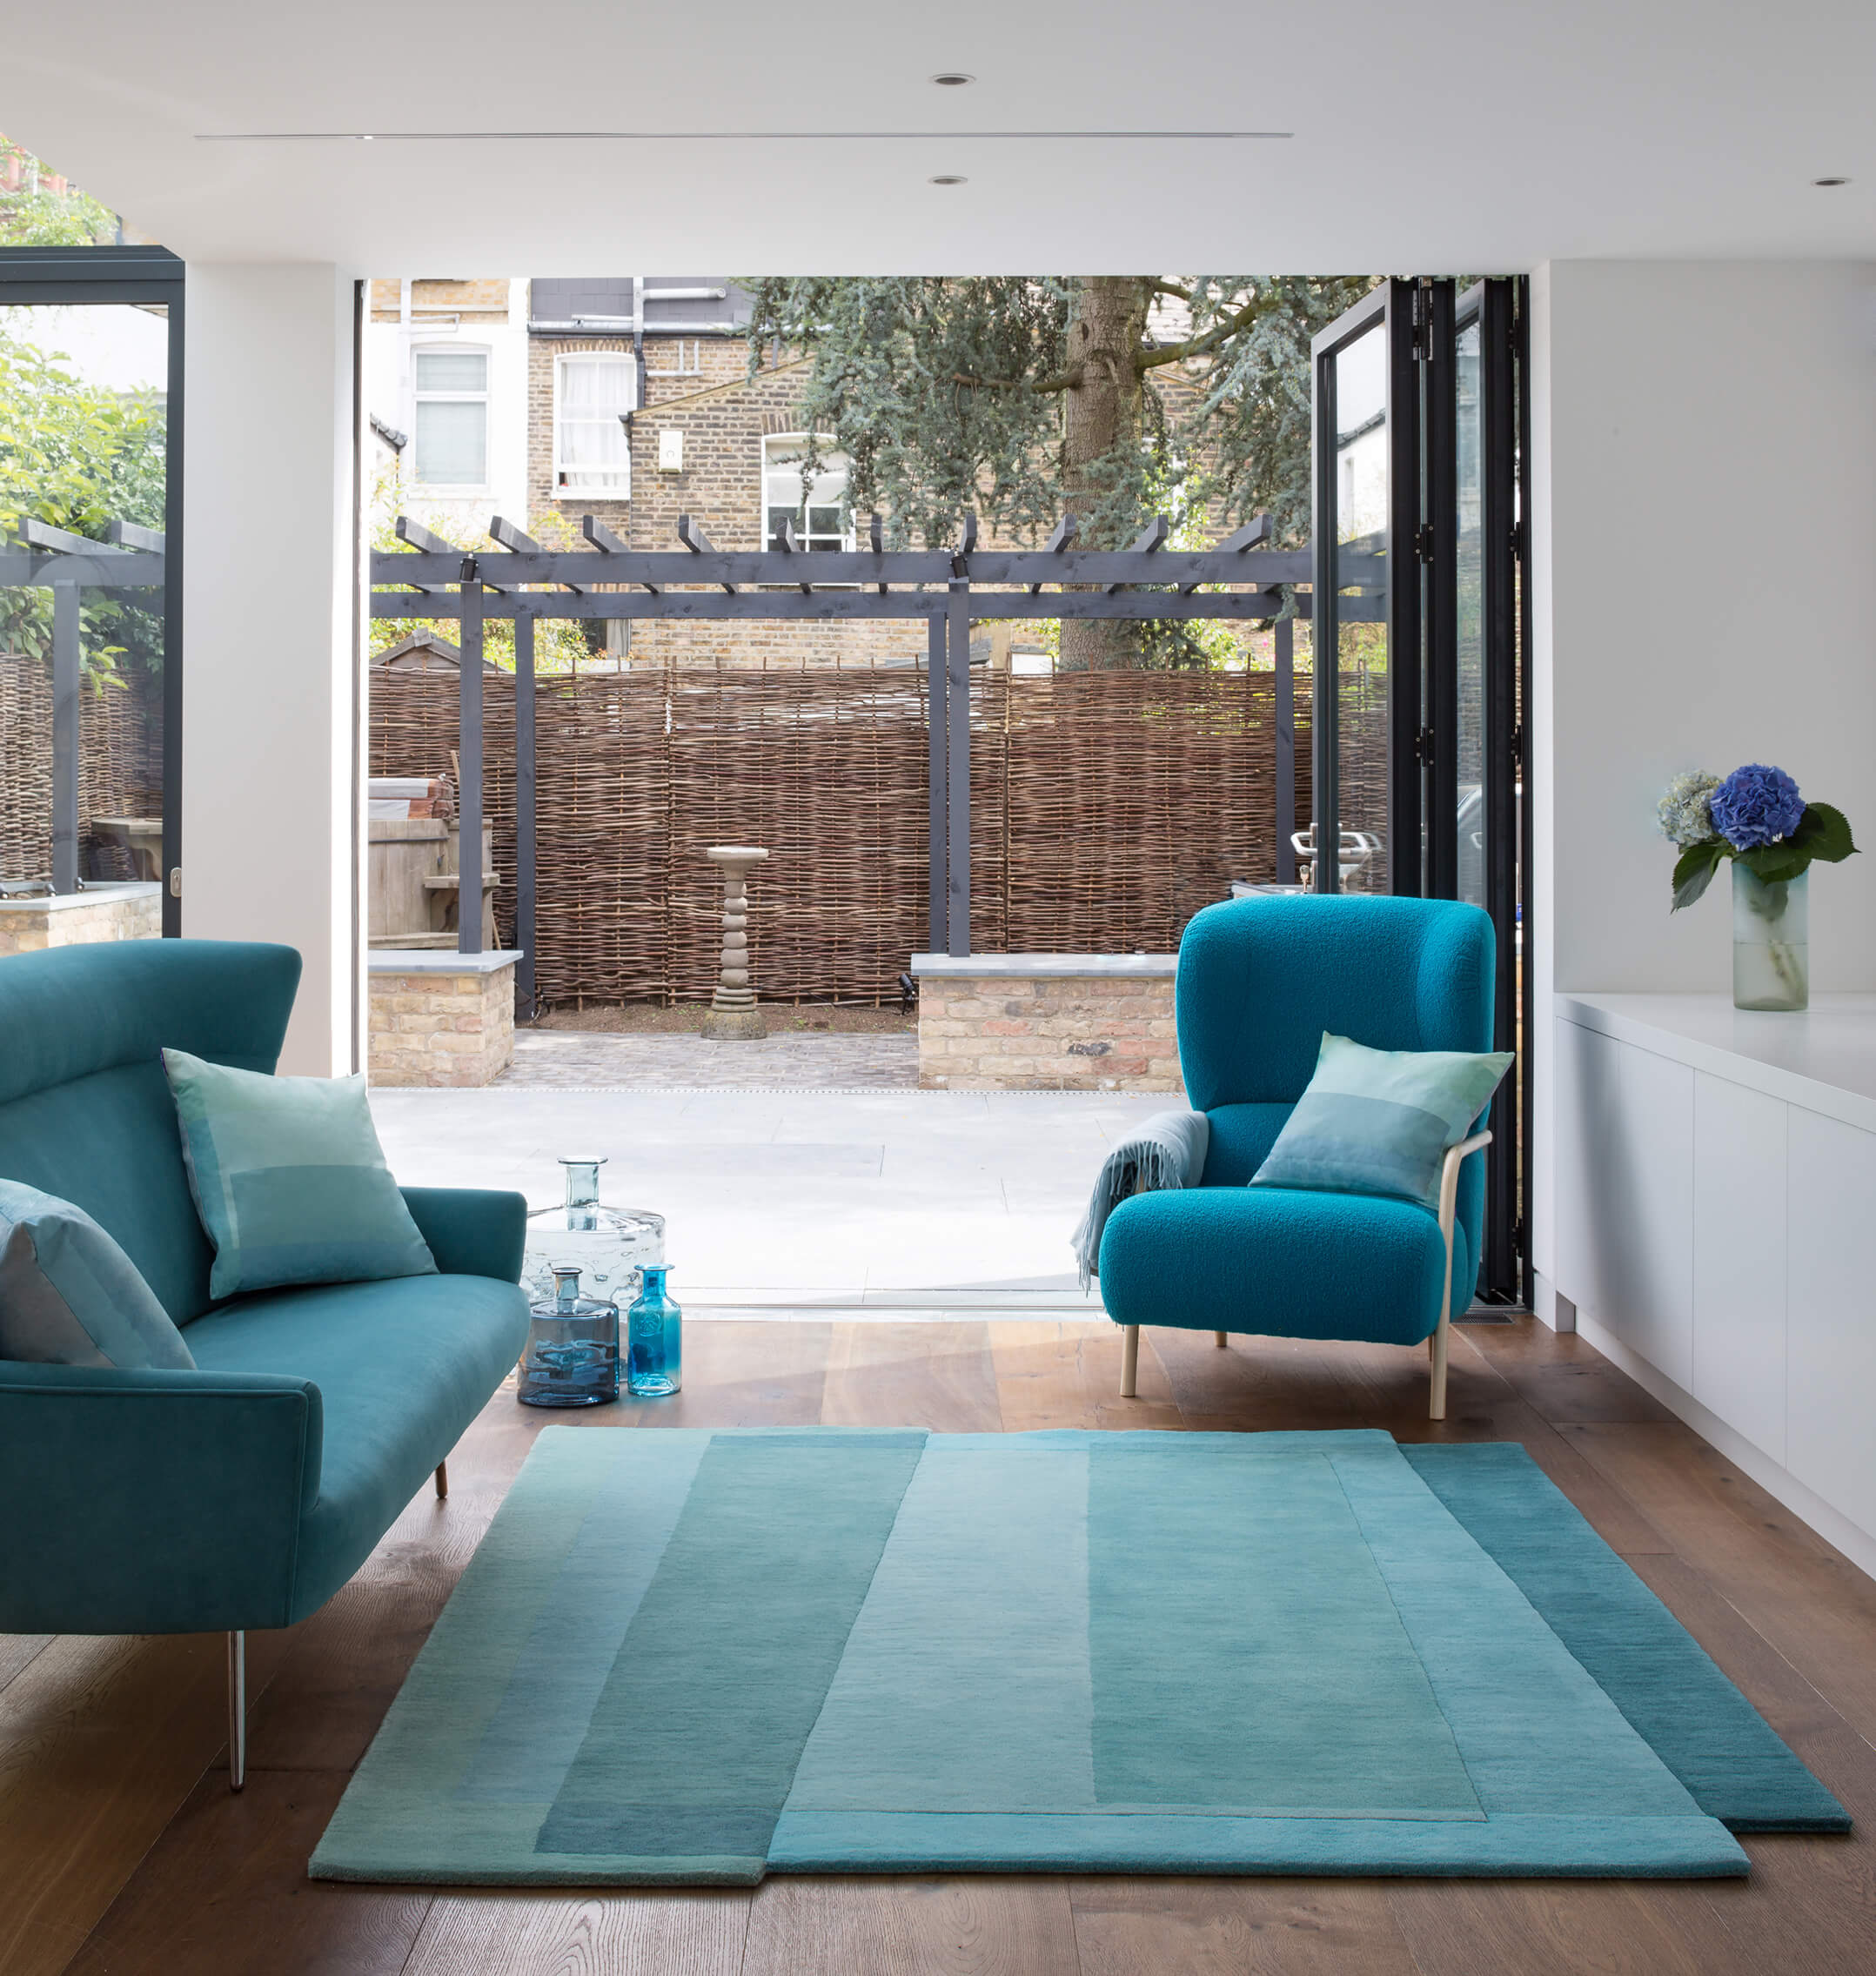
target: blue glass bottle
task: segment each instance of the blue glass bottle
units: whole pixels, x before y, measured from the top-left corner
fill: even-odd
[[[564,1263],[553,1265],[554,1296],[531,1306],[531,1329],[518,1380],[518,1399],[523,1403],[539,1407],[572,1408],[613,1403],[619,1397],[619,1312],[613,1301],[580,1296],[580,1268]]]
[[[667,1266],[648,1264],[643,1268],[643,1289],[628,1314],[626,1386],[634,1397],[666,1397],[679,1392],[681,1383],[681,1310],[666,1293]]]

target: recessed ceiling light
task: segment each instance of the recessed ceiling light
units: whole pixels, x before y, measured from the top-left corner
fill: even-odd
[[[946,88],[955,88],[967,86],[974,83],[976,78],[969,73],[960,71],[941,71],[932,76],[929,79],[935,85]]]
[[[1851,182],[1846,177],[1838,176],[1826,176],[1815,179],[1812,182],[1814,187],[1822,188],[1832,188],[1845,186]]]
[[[933,175],[928,182],[935,186],[956,186],[964,184],[968,182],[965,176],[951,174]]]

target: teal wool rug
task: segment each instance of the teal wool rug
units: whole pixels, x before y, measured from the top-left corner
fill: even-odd
[[[928,1435],[921,1430],[546,1430],[414,1666],[311,1863],[318,1879],[492,1884],[754,1883],[768,1872],[1087,1871],[1199,1873],[1732,1875],[1748,1865],[1730,1830],[1845,1830],[1846,1816],[1668,1613],[1515,1445],[1397,1446],[1385,1433]]]

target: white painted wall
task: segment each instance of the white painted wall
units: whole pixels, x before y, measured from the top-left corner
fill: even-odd
[[[188,269],[183,823],[184,931],[188,936],[283,941],[300,950],[305,968],[280,1069],[325,1076],[352,1071],[363,975],[353,919],[361,870],[352,755],[358,701],[354,653],[352,280],[331,265],[191,264]]]
[[[1552,989],[1729,992],[1731,934],[1726,874],[1698,906],[1669,917],[1670,847],[1654,833],[1653,806],[1672,774],[1695,766],[1722,774],[1747,760],[1779,763],[1809,795],[1842,807],[1871,854],[1812,871],[1811,914],[1812,987],[1819,991],[1876,988],[1876,262],[1553,262],[1533,276],[1532,736],[1537,805],[1532,947],[1538,1039],[1553,1035]],[[1550,1177],[1555,1076],[1541,1048],[1535,1075],[1537,1175],[1532,1209],[1536,1266],[1551,1275],[1554,1224]]]

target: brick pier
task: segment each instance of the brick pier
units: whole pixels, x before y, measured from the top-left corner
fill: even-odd
[[[919,980],[919,1083],[926,1088],[1182,1091],[1174,1017],[1175,955],[1108,955],[1032,954],[957,956],[915,955],[911,970]]]

